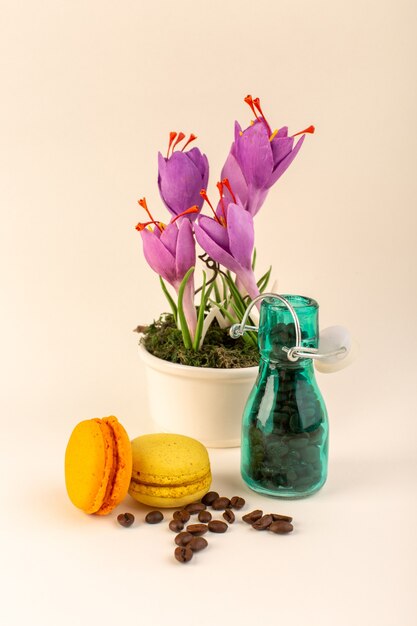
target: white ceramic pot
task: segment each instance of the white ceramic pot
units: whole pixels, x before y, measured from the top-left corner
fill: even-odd
[[[176,433],[193,437],[209,447],[236,447],[240,445],[242,416],[246,401],[257,377],[258,367],[222,369],[186,366],[169,362],[153,356],[140,344],[139,349],[141,359],[145,366],[149,407],[152,420],[159,431]]]

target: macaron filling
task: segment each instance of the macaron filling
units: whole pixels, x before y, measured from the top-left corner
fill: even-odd
[[[97,511],[94,512],[97,514],[106,514],[112,505],[112,497],[114,490],[117,474],[117,470],[119,463],[119,457],[117,443],[113,427],[108,421],[104,419],[100,421],[100,427],[102,431],[105,442],[107,459],[105,464],[109,466],[109,471],[106,490],[101,504]]]

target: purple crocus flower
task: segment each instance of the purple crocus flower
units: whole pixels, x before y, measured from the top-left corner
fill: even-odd
[[[243,287],[252,299],[259,295],[256,279],[251,266],[254,243],[254,228],[252,215],[238,202],[223,203],[218,209],[214,218],[203,215],[199,216],[198,223],[194,225],[195,235],[198,243],[213,260],[236,274],[239,285]]]
[[[183,133],[176,134],[172,131],[166,158],[158,152],[158,184],[161,197],[167,208],[173,216],[177,216],[191,206],[196,206],[201,210],[203,202],[199,192],[202,187],[206,188],[209,174],[209,166],[207,157],[196,147],[184,153],[184,148],[197,137],[192,134],[181,150],[174,150],[178,143],[186,137]],[[196,215],[190,214],[189,219],[196,220]],[[168,155],[172,147],[171,157]]]
[[[192,224],[188,218],[177,223],[177,217],[167,225],[153,219],[147,207],[145,197],[138,202],[147,212],[152,219],[145,223],[139,223],[135,228],[141,233],[144,255],[151,268],[173,287],[178,294],[180,285],[188,270],[195,265],[196,261],[195,243]],[[183,308],[192,340],[195,334],[197,318],[194,303],[194,274],[192,273],[184,289],[183,302]],[[189,208],[182,215],[198,214],[198,206]],[[152,230],[151,224],[155,226]]]
[[[235,121],[235,138],[221,173],[221,177],[229,179],[235,193],[245,208],[254,216],[260,209],[271,186],[278,180],[291,164],[302,146],[306,133],[314,133],[314,126],[309,127],[299,133],[289,136],[287,126],[273,132],[261,110],[259,98],[253,99],[248,95],[245,100],[251,108],[256,119],[249,127],[242,131],[239,124]],[[294,147],[294,138],[297,134],[302,136]]]

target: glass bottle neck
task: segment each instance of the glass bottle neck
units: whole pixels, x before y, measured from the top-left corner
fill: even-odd
[[[296,362],[292,362],[285,359],[277,361],[267,357],[261,355],[260,360],[260,371],[266,368],[272,371],[275,370],[292,370],[290,371],[301,370],[307,371],[310,373],[314,374],[313,360],[304,358],[305,359],[300,359]]]

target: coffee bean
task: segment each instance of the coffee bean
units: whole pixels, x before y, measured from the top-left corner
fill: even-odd
[[[198,536],[206,533],[208,529],[207,525],[203,524],[192,524],[187,526],[186,530],[193,535]]]
[[[220,497],[213,501],[211,505],[214,510],[223,510],[229,508],[231,503],[229,499],[226,497]]]
[[[293,449],[301,449],[307,447],[307,446],[309,442],[308,436],[304,435],[305,434],[300,434],[290,439],[288,443],[289,447]]]
[[[174,512],[173,517],[174,520],[178,520],[184,523],[188,522],[190,518],[190,514],[187,510],[183,509],[184,510],[179,510]]]
[[[186,506],[185,509],[187,511],[192,515],[200,512],[201,511],[206,509],[206,505],[203,503],[191,503]]]
[[[237,510],[242,509],[245,504],[245,500],[241,497],[235,496],[231,498],[231,502],[230,503],[232,508]]]
[[[130,527],[133,523],[135,519],[134,515],[130,513],[129,513],[118,514],[117,519],[118,523],[124,527]]]
[[[198,515],[198,520],[203,523],[208,523],[212,518],[212,514],[208,511],[204,510],[206,511],[201,511]]]
[[[182,521],[173,519],[169,523],[169,529],[172,531],[177,533],[183,530],[184,526],[184,524]]]
[[[234,523],[235,519],[235,515],[231,509],[226,509],[223,514],[223,518],[225,519],[227,523],[231,524]]]
[[[223,533],[227,531],[228,527],[228,525],[220,520],[213,520],[208,523],[208,528],[211,532],[218,533]]]
[[[243,516],[242,519],[245,523],[252,524],[258,520],[263,516],[263,511],[261,510],[255,510]]]
[[[202,550],[206,548],[208,545],[207,539],[203,538],[204,537],[194,536],[188,544],[188,546],[193,552],[197,552]]]
[[[289,533],[293,531],[293,525],[290,523],[286,521],[275,521],[269,526],[268,530],[277,534],[285,534]]]
[[[303,452],[303,460],[307,462],[308,463],[316,463],[320,461],[320,448],[317,446],[308,446]]]
[[[214,491],[209,491],[202,499],[202,503],[208,506],[210,506],[214,500],[215,500],[220,497],[218,493]]]
[[[159,511],[151,511],[146,515],[145,520],[148,524],[156,524],[161,522],[164,518],[163,514]]]
[[[193,551],[187,546],[183,547],[180,547],[180,546],[176,548],[174,553],[175,557],[179,562],[184,563],[188,562],[192,559],[193,555]]]
[[[184,546],[188,544],[193,538],[193,534],[183,531],[185,532],[180,532],[175,538],[175,543],[180,546]]]
[[[272,515],[267,514],[262,517],[252,524],[252,528],[253,528],[260,531],[268,529],[271,524],[272,524],[273,520]],[[276,522],[279,523],[281,522]]]
[[[289,516],[278,514],[271,513],[273,514],[271,514],[273,521],[281,521],[292,522],[293,518]]]

